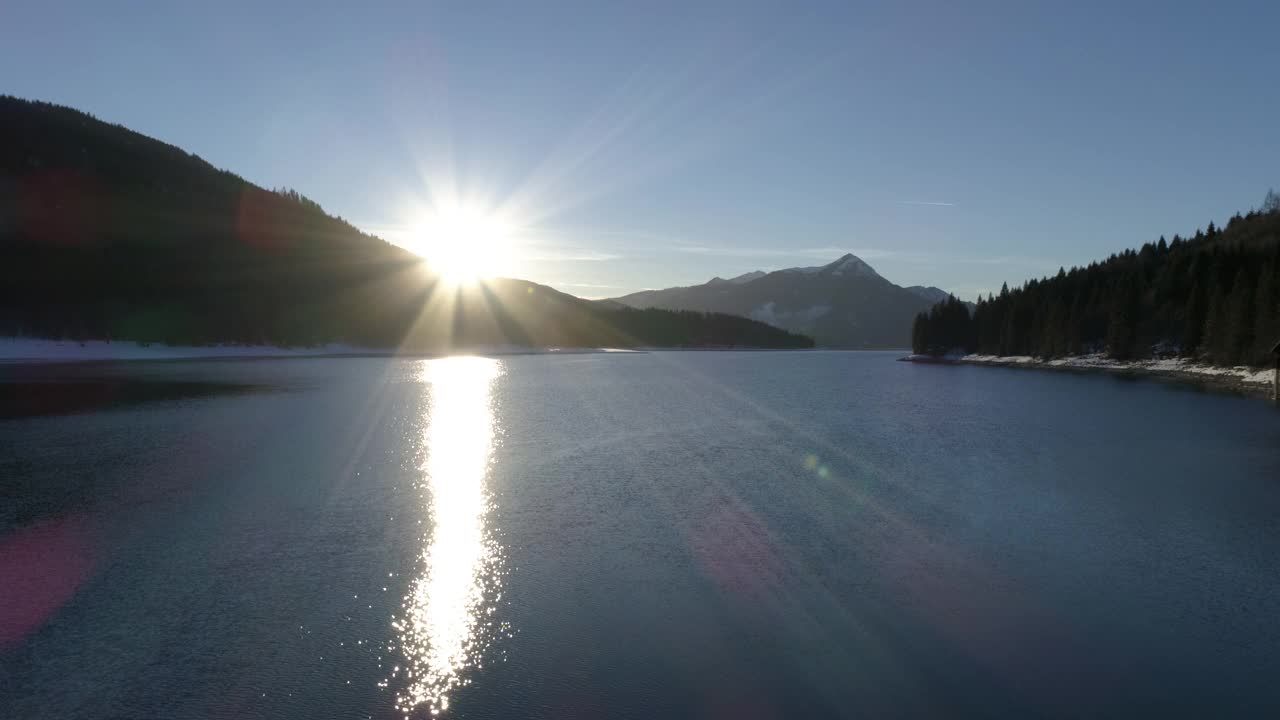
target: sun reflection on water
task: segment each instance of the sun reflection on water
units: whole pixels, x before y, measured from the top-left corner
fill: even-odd
[[[426,708],[435,716],[449,707],[449,693],[468,682],[468,670],[479,666],[484,649],[494,633],[493,605],[498,595],[499,549],[485,522],[493,504],[485,484],[497,428],[491,400],[494,381],[502,372],[497,360],[483,358],[461,357],[424,361],[421,379],[431,387],[426,430],[426,456],[421,484],[430,519],[431,534],[424,537],[423,572],[412,584],[403,606],[403,616],[394,623],[406,664],[395,671],[406,683],[397,697],[397,708],[409,716],[415,709]]]

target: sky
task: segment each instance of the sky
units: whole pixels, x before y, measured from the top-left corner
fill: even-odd
[[[362,228],[412,246],[429,211],[454,202],[498,219],[509,243],[494,268],[586,297],[605,297],[765,269],[822,264],[852,251],[897,284],[936,285],[968,298],[1166,236],[1185,234],[1259,205],[1269,187],[1280,187],[1280,2],[1265,2],[719,2],[108,3],[0,1],[0,93],[69,105],[191,151],[264,187],[291,186]]]

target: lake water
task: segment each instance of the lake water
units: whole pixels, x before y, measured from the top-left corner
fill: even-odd
[[[524,356],[499,358],[223,360],[0,369],[0,718],[241,718],[522,717],[745,718],[903,716],[1276,716],[1280,700],[1280,413],[1262,402],[1104,376],[900,363],[887,353],[728,352]]]

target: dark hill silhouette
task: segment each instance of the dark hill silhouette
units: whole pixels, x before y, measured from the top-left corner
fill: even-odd
[[[626,310],[599,305],[524,280],[502,279],[459,290],[442,285],[417,256],[360,230],[293,190],[265,190],[180,149],[70,108],[0,96],[0,336],[135,340],[177,343],[257,343],[293,345],[345,342],[363,346],[430,350],[481,345],[575,346],[715,346],[808,347],[813,341],[763,324],[725,315]]]

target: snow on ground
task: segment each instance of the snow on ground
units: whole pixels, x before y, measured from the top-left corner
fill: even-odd
[[[1033,364],[1038,361],[1032,356],[1003,356],[971,354],[959,356],[959,361],[984,364],[989,363],[996,363],[1004,365],[1011,364]]]
[[[238,358],[393,355],[397,353],[384,350],[363,348],[342,344],[330,344],[312,347],[287,348],[263,345],[176,346],[117,341],[82,341],[22,338],[0,338],[0,363],[39,362],[69,362],[123,360],[162,360],[208,358]],[[467,354],[494,355],[545,353],[631,352],[627,350],[587,348],[566,348],[538,349],[519,346],[494,346],[467,350]]]
[[[1041,365],[1058,368],[1101,369],[1123,371],[1141,371],[1235,378],[1241,382],[1251,384],[1269,384],[1273,382],[1274,371],[1270,369],[1261,370],[1242,366],[1228,368],[1200,364],[1185,358],[1173,358],[1124,362],[1111,359],[1101,354],[1093,354],[1042,361],[1030,356],[1002,356],[969,354],[956,359],[961,362],[981,364],[1020,365]]]
[[[106,360],[153,360],[199,358],[245,357],[284,357],[330,355],[368,355],[376,351],[338,344],[309,347],[287,348],[259,345],[176,346],[117,341],[83,341],[23,338],[0,338],[0,362],[14,362],[29,361],[56,362]]]

